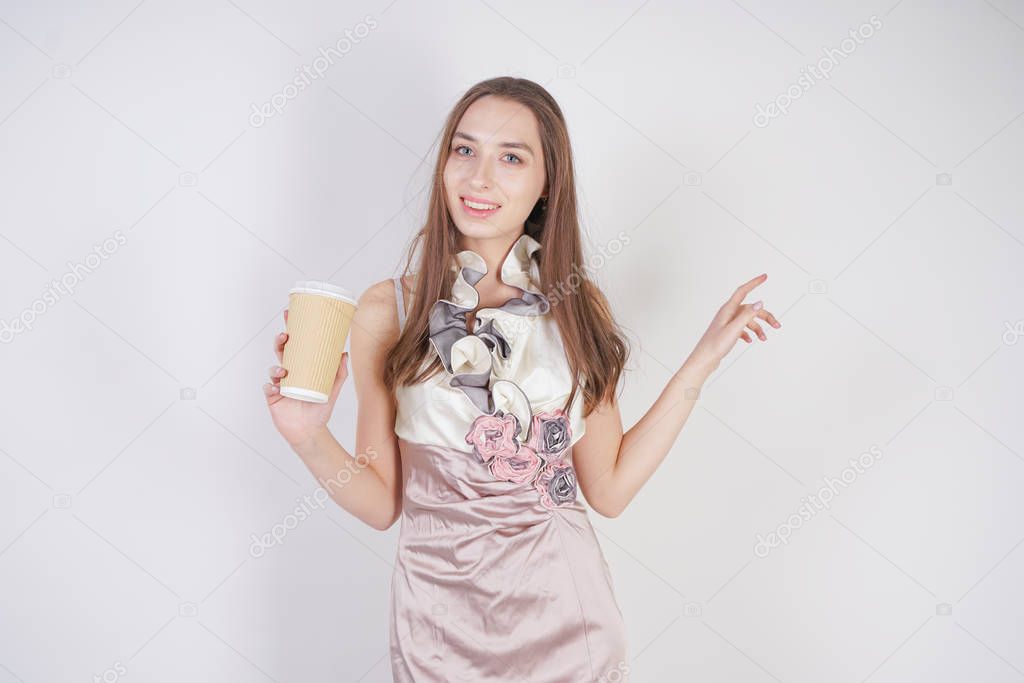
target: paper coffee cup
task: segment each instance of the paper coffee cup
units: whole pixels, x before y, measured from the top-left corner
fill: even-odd
[[[289,292],[288,318],[286,325],[287,338],[281,364],[288,372],[280,382],[281,395],[296,399],[319,403],[327,402],[334,383],[357,304],[356,300],[349,291],[326,282],[312,280],[297,282]]]

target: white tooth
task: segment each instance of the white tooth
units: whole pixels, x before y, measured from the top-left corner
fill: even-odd
[[[468,200],[464,199],[463,201],[471,208],[482,210],[489,210],[498,208],[498,205],[481,204]]]

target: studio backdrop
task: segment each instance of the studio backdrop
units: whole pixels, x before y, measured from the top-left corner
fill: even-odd
[[[1024,369],[1024,6],[1010,0],[843,2],[510,2],[125,1],[0,4],[0,371],[0,683],[75,681],[390,681],[386,613],[400,524],[379,533],[324,499],[314,478],[271,425],[262,391],[290,286],[302,279],[328,280],[358,293],[399,272],[406,247],[422,223],[443,118],[469,85],[501,74],[531,79],[547,88],[565,112],[573,145],[588,271],[606,293],[633,346],[619,397],[625,429],[643,415],[736,285],[766,271],[759,295],[784,324],[765,343],[739,344],[711,377],[668,458],[619,517],[592,515],[628,628],[630,681],[863,682],[1024,680],[1024,501],[1024,429],[1020,418]],[[355,448],[356,399],[349,380],[329,426],[344,447]]]

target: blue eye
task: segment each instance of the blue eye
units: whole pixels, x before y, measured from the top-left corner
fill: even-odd
[[[453,150],[457,156],[469,156],[468,154],[464,154],[460,153],[460,150],[465,149],[471,151],[469,147],[465,145],[456,145]],[[508,153],[503,157],[510,157],[514,160],[513,165],[518,165],[523,163],[519,157],[513,153]]]

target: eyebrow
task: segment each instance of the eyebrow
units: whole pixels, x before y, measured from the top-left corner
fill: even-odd
[[[507,141],[505,142],[497,143],[499,147],[505,148],[522,149],[535,156],[533,149],[528,144],[521,142]],[[459,137],[475,143],[479,141],[472,136],[462,132],[455,132],[452,138]]]

